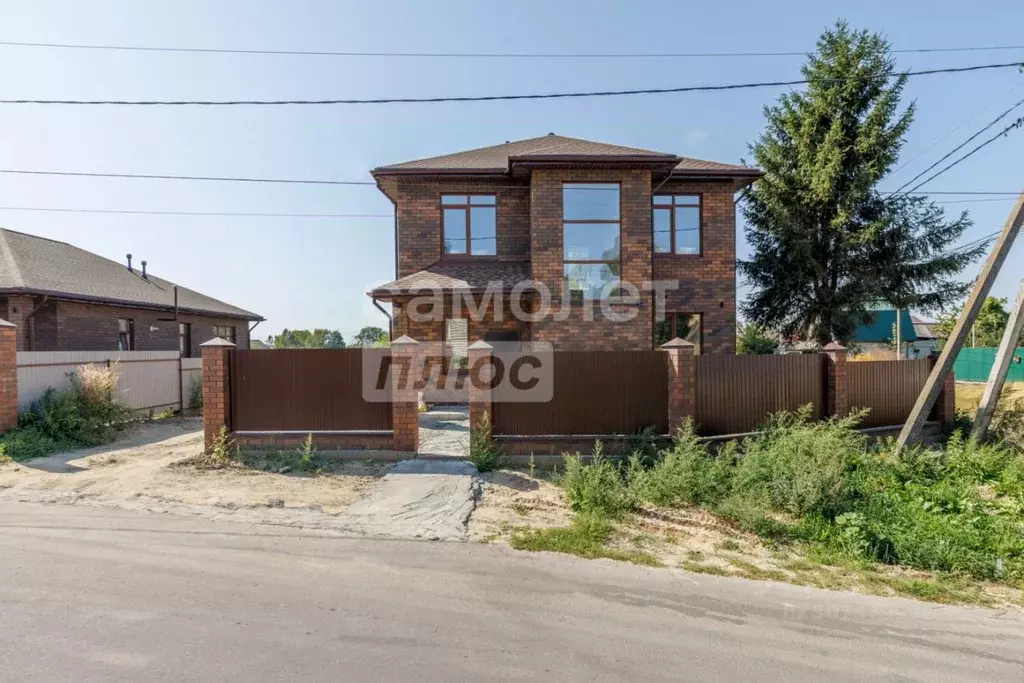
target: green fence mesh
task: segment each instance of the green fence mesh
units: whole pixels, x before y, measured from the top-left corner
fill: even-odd
[[[959,381],[966,381],[983,382],[987,380],[995,359],[996,347],[978,347],[976,348],[965,348],[960,351],[954,365],[955,378]],[[1010,365],[1006,382],[1024,382],[1024,347],[1017,347],[1014,353],[1014,358]]]

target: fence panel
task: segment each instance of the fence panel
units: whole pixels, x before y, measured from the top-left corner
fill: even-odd
[[[181,392],[183,409],[190,409],[190,393],[193,382],[201,383],[202,379],[202,358],[182,358],[181,365]]]
[[[696,357],[696,424],[700,433],[706,435],[732,434],[753,431],[762,424],[768,415],[783,410],[794,410],[809,403],[813,405],[813,419],[823,418],[826,409],[827,373],[827,356],[820,354],[807,355],[701,355]]]
[[[930,373],[930,362],[927,358],[918,360],[862,361],[847,363],[849,387],[849,400],[851,408],[871,408],[863,423],[862,427],[873,427],[899,425],[905,422]]]
[[[70,387],[70,376],[80,365],[118,363],[117,395],[120,401],[132,410],[154,410],[179,407],[179,395],[178,351],[140,351],[118,352],[96,351],[17,352],[19,409],[24,410],[41,397],[48,387],[62,392]]]
[[[284,350],[233,350],[230,355],[232,428],[236,431],[304,431],[392,430],[391,401],[367,402],[362,397],[362,367],[364,354],[371,354],[385,361],[390,351],[383,349],[288,349]]]
[[[553,355],[553,398],[551,402],[535,403],[495,402],[492,408],[492,425],[494,434],[531,436],[548,435],[625,435],[638,433],[649,427],[664,435],[668,429],[668,390],[667,353],[660,351],[556,351]]]

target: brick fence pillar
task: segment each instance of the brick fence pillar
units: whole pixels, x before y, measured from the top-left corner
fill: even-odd
[[[948,424],[954,420],[956,411],[955,402],[955,392],[956,388],[954,371],[951,368],[943,383],[942,388],[936,400],[935,409],[935,420],[942,424]],[[928,357],[930,370],[934,368],[938,360],[938,354],[933,354]]]
[[[822,349],[828,355],[827,370],[827,399],[826,416],[844,417],[850,412],[849,384],[847,362],[847,349],[836,342],[831,342]]]
[[[660,347],[668,354],[668,412],[669,434],[674,436],[687,419],[696,417],[696,359],[694,355],[695,345],[676,337]]]
[[[210,454],[215,440],[223,428],[231,431],[230,418],[230,352],[236,345],[221,338],[215,338],[200,345],[202,350],[202,378],[203,400],[204,434],[205,451]]]
[[[393,448],[398,451],[416,453],[418,449],[419,435],[419,392],[417,384],[423,373],[422,360],[418,342],[406,334],[391,342],[392,363],[391,368],[393,431]]]
[[[17,327],[10,322],[0,319],[0,434],[15,428],[18,423],[18,392],[16,347],[17,343]]]
[[[493,418],[492,409],[492,390],[491,381],[493,377],[494,367],[491,361],[493,347],[480,339],[468,347],[469,381],[469,408],[470,426],[474,428],[479,427],[486,413],[489,418]]]

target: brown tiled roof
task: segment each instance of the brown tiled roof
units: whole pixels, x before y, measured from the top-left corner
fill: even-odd
[[[682,172],[701,172],[705,173],[754,175],[759,173],[756,169],[710,161],[679,157],[673,154],[591,141],[550,134],[545,136],[450,154],[379,167],[374,170],[374,174],[425,172],[430,173],[446,172],[461,173],[503,173],[508,171],[511,162],[518,161],[589,157],[607,159],[624,158],[649,160],[653,162],[676,162],[675,170]]]
[[[435,290],[465,292],[484,291],[490,283],[500,283],[502,290],[509,291],[519,282],[529,278],[528,265],[525,261],[504,261],[488,260],[474,261],[468,260],[442,260],[422,270],[376,288],[370,292],[371,296],[382,298],[406,294],[427,293]]]
[[[72,299],[170,310],[174,308],[173,283],[150,274],[144,280],[139,269],[128,271],[125,264],[115,262],[67,243],[0,228],[0,292],[41,294]],[[178,310],[261,321],[261,316],[184,287],[178,286]]]

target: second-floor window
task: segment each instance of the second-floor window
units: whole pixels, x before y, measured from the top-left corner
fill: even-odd
[[[441,196],[443,224],[443,253],[453,255],[490,256],[496,255],[496,196],[492,194],[471,194],[465,195],[445,194]]]
[[[690,255],[701,255],[701,195],[672,194],[672,195],[654,195],[653,200],[653,215],[654,249],[655,253]]]
[[[564,280],[574,298],[595,299],[617,295],[620,278],[620,188],[618,183],[564,183],[563,188],[563,244]]]

